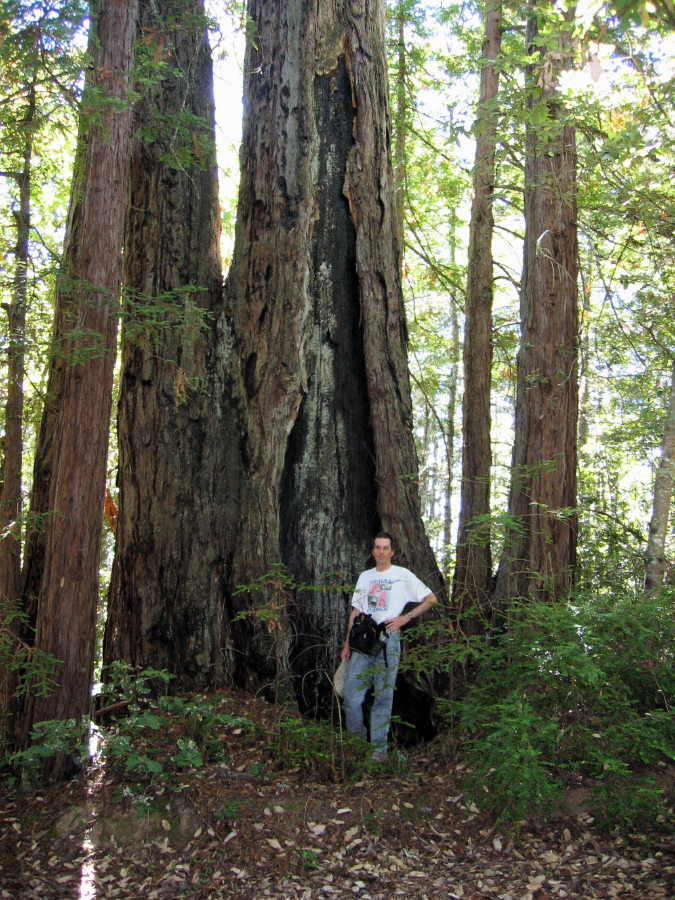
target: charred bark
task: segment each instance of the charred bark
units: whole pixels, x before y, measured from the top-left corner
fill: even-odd
[[[353,582],[366,562],[372,531],[390,527],[399,539],[400,559],[438,592],[439,575],[423,529],[418,503],[393,178],[390,158],[383,4],[253,0],[247,6],[254,34],[246,49],[241,179],[234,252],[221,307],[216,252],[215,183],[194,169],[188,175],[162,164],[166,149],[138,141],[128,224],[127,285],[147,298],[186,284],[200,285],[199,303],[214,315],[214,327],[196,337],[187,353],[184,335],[165,333],[156,347],[139,347],[125,338],[120,416],[120,513],[105,657],[172,669],[183,687],[203,686],[228,678],[245,688],[266,690],[270,698],[294,691],[303,710],[317,710],[327,703],[334,660],[344,638],[349,597],[341,582]],[[169,75],[141,107],[175,111],[173,96],[180,94],[194,114],[211,122],[212,110],[200,104],[211,74],[195,60],[191,84],[173,86]],[[168,361],[185,368],[186,378],[205,378],[206,392],[186,391],[186,403],[178,404]],[[192,54],[173,38],[163,44],[165,54]]]
[[[247,51],[242,179],[233,262],[226,289],[247,396],[246,463],[249,497],[234,559],[233,583],[250,583],[281,559],[295,580],[313,585],[331,583],[329,573],[343,573],[352,584],[365,563],[371,531],[384,526],[396,535],[400,550],[397,561],[414,569],[437,592],[441,581],[420,517],[400,273],[400,250],[390,149],[383,4],[254,0],[248,5],[256,36]],[[296,694],[304,709],[320,707],[329,695],[327,677],[344,634],[350,594],[335,589],[297,591],[287,616]],[[271,672],[260,629],[257,641],[249,641],[243,667],[236,674],[250,686]],[[232,605],[232,613],[246,607],[243,598]],[[243,632],[233,637],[242,646]]]
[[[84,102],[90,97],[102,97],[108,108],[82,108],[85,121],[96,111],[96,123],[88,129],[81,181],[76,178],[71,199],[66,245],[57,287],[54,357],[50,380],[51,405],[42,422],[51,432],[40,436],[40,448],[49,447],[50,483],[35,486],[48,496],[44,551],[36,614],[36,648],[61,660],[57,673],[59,686],[50,697],[29,696],[24,717],[24,734],[36,720],[80,718],[90,711],[105,475],[117,330],[123,224],[128,178],[128,154],[131,115],[125,100],[132,63],[136,13],[135,4],[109,0],[100,4],[98,17],[91,26],[95,33],[93,63]],[[57,761],[55,774],[60,774],[66,761]],[[36,475],[41,474],[39,458]]]
[[[126,223],[124,273],[125,297],[124,338],[118,418],[119,452],[119,513],[103,662],[120,659],[173,672],[178,690],[200,690],[217,684],[223,663],[220,652],[225,572],[229,571],[241,503],[241,455],[235,409],[236,392],[226,371],[232,342],[222,316],[222,280],[219,241],[220,229],[217,190],[212,66],[203,7],[188,0],[141,0],[138,33],[150,58],[162,63],[157,79],[136,105],[129,206]]]
[[[513,598],[528,597],[551,600],[561,597],[572,584],[576,557],[577,517],[576,509],[578,388],[577,383],[578,327],[577,292],[578,265],[575,134],[564,113],[557,87],[557,78],[571,52],[569,31],[560,29],[557,52],[535,47],[539,18],[552,10],[548,3],[536,3],[530,7],[526,36],[532,63],[528,69],[530,110],[539,104],[540,125],[529,124],[526,137],[524,270],[521,294],[521,341],[519,349],[514,447],[508,511],[512,525],[501,560],[494,599],[497,609]]]
[[[473,181],[473,196],[470,226],[465,332],[463,354],[464,374],[462,484],[456,566],[453,585],[453,600],[464,631],[471,634],[481,630],[483,616],[480,612],[487,604],[492,584],[492,559],[490,537],[491,409],[493,270],[492,243],[494,225],[492,209],[492,196],[494,188],[498,111],[496,104],[499,82],[498,60],[501,50],[502,0],[490,0],[485,7],[485,33],[482,52],[479,113],[476,125],[477,141]]]

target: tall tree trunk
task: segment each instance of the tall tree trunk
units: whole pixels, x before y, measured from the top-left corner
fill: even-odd
[[[526,74],[529,85],[528,106],[541,122],[545,111],[544,125],[528,124],[526,141],[524,270],[521,294],[521,340],[519,349],[514,446],[508,512],[513,525],[507,537],[500,565],[494,599],[496,609],[512,598],[529,597],[550,600],[560,597],[572,584],[576,555],[577,519],[576,509],[578,388],[577,384],[578,326],[577,295],[578,256],[577,243],[576,158],[574,128],[567,123],[557,88],[557,77],[571,55],[569,31],[559,28],[556,52],[537,46],[539,18],[551,14],[551,4],[539,2],[530,7],[526,36],[529,54],[533,61]]]
[[[126,97],[133,56],[136,3],[102,0],[92,28],[95,32],[93,66],[81,113],[86,122],[96,117],[87,134],[81,182],[75,179],[62,267],[57,286],[55,346],[50,385],[57,404],[43,421],[54,431],[41,437],[39,445],[51,447],[44,563],[37,605],[36,648],[61,660],[57,673],[59,685],[50,697],[29,696],[24,719],[24,733],[36,720],[80,718],[90,711],[106,459],[116,343],[124,213],[128,180],[128,156],[131,116]],[[66,762],[56,764],[54,774],[61,774]]]
[[[400,273],[400,246],[390,148],[383,2],[337,4],[330,2],[251,0],[248,10],[257,35],[247,48],[242,178],[233,263],[226,288],[247,392],[246,439],[249,498],[234,559],[233,583],[248,583],[281,559],[296,580],[313,585],[326,581],[325,573],[343,572],[352,583],[366,561],[371,533],[382,526],[395,534],[399,547],[397,561],[414,569],[436,591],[440,586],[438,571],[423,529],[419,505]],[[344,632],[349,596],[334,591],[297,591],[290,616],[295,635],[291,652],[298,696],[303,708],[316,708],[330,695],[327,677]],[[244,683],[255,683],[266,669],[263,655],[247,651]]]
[[[0,628],[8,624],[8,632],[0,654],[0,745],[6,740],[11,698],[14,692],[15,680],[9,657],[18,629],[14,614],[20,606],[21,588],[21,531],[23,432],[26,305],[27,298],[31,202],[31,181],[36,102],[35,83],[29,86],[28,103],[23,121],[24,141],[22,169],[14,175],[19,187],[19,207],[16,212],[17,234],[12,302],[7,309],[9,332],[7,384],[7,397],[5,415],[4,456],[0,481]]]
[[[590,355],[590,301],[592,290],[592,286],[586,282],[583,276],[583,267],[580,265],[580,276],[582,291],[582,303],[579,342],[579,381],[580,389],[578,435],[577,442],[579,455],[583,458],[585,445],[589,435],[590,399],[589,359]]]
[[[207,390],[187,392],[187,404],[176,406],[165,359],[182,364],[184,337],[165,333],[156,348],[125,348],[120,409],[120,519],[105,658],[122,656],[138,664],[170,667],[182,685],[208,684],[226,678],[255,689],[290,675],[303,710],[322,708],[331,694],[327,676],[344,636],[349,599],[339,582],[353,582],[367,558],[370,536],[383,525],[398,536],[401,559],[437,590],[440,580],[419,514],[400,277],[400,255],[388,132],[383,3],[336,5],[328,0],[250,0],[248,7],[253,33],[246,52],[241,180],[234,253],[219,315],[215,257],[210,246],[207,209],[215,209],[212,182],[199,184],[197,173],[162,169],[163,148],[144,147],[128,228],[132,236],[126,264],[131,286],[148,294],[189,283],[201,285],[200,302],[216,316],[214,331],[196,339],[185,377],[204,377]],[[208,76],[196,58],[182,89],[163,81],[151,102],[166,110],[177,95],[203,119],[211,115],[201,101]],[[291,591],[273,567],[283,562],[295,583],[326,588]],[[180,226],[201,207],[201,217],[182,234]],[[165,41],[165,52],[190,55],[190,51]]]
[[[496,103],[499,84],[499,69],[497,63],[501,50],[502,8],[501,0],[487,0],[485,8],[485,33],[482,51],[479,114],[476,126],[477,142],[473,180],[473,196],[470,226],[465,332],[463,353],[464,373],[462,480],[456,566],[453,585],[453,600],[466,631],[472,633],[480,629],[481,616],[475,613],[462,614],[485,606],[491,590],[492,562],[490,538],[491,412],[490,404],[492,355],[493,262],[492,251],[493,227],[492,196],[494,188],[498,111]]]
[[[656,592],[661,588],[666,570],[665,545],[673,488],[673,459],[675,455],[675,363],[672,368],[670,393],[660,459],[655,478],[652,509],[647,546],[645,554],[645,592]]]
[[[16,212],[17,234],[12,302],[7,308],[9,331],[7,386],[7,397],[5,414],[4,456],[0,489],[0,603],[14,604],[20,599],[21,579],[21,554],[20,527],[23,443],[23,427],[26,307],[28,276],[30,226],[31,173],[35,122],[35,83],[29,87],[29,99],[23,123],[24,139],[23,161],[22,170],[14,175],[19,187],[19,207]]]
[[[187,0],[140,0],[138,36],[149,58],[162,65],[157,77],[136,105],[129,209],[126,222],[124,277],[126,295],[118,425],[119,447],[119,512],[103,662],[124,659],[136,665],[170,669],[180,690],[201,690],[217,683],[223,666],[220,652],[224,585],[240,514],[242,482],[235,387],[226,380],[233,348],[222,313],[222,277],[219,244],[220,224],[217,188],[212,64],[203,5]]]
[[[447,422],[445,438],[446,474],[444,490],[445,498],[443,521],[443,573],[448,574],[451,563],[453,527],[452,498],[454,487],[455,441],[455,423],[461,351],[457,302],[453,292],[450,301],[451,335],[451,352],[450,357],[451,369],[448,388]],[[454,264],[454,257],[455,251],[453,234],[452,249],[452,264]]]

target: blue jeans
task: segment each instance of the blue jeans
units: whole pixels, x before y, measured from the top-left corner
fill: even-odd
[[[374,690],[373,704],[370,716],[370,742],[376,750],[386,750],[393,702],[394,690],[401,652],[399,635],[390,635],[387,642],[387,657],[388,667],[385,669],[384,652],[375,657],[352,651],[344,684],[344,705],[347,730],[365,740],[367,735],[363,719],[363,703],[368,689],[372,686]]]

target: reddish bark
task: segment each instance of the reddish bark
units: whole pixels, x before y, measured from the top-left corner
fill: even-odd
[[[328,699],[335,654],[343,640],[349,596],[338,589],[288,591],[280,588],[236,593],[283,562],[296,582],[333,585],[338,572],[351,582],[366,561],[370,536],[383,525],[397,532],[402,558],[437,591],[440,579],[421,522],[417,492],[393,178],[389,153],[383,3],[360,4],[349,11],[330,2],[251,0],[247,9],[256,35],[246,48],[240,192],[234,253],[221,312],[208,227],[214,185],[167,171],[148,146],[139,154],[129,223],[128,284],[147,295],[191,282],[202,286],[201,303],[215,315],[214,329],[195,340],[185,374],[204,378],[205,391],[188,392],[186,405],[175,407],[169,373],[159,360],[177,359],[184,346],[181,336],[164,337],[153,350],[126,347],[120,408],[120,512],[106,661],[120,655],[137,664],[169,667],[183,686],[208,685],[228,677],[253,689],[277,682],[269,697],[292,686],[303,709],[315,709]],[[207,90],[207,71],[197,62],[188,69],[199,82],[184,84],[182,94],[168,80],[158,87],[154,102],[163,111],[176,95],[209,123],[212,112],[195,100]],[[256,617],[255,606],[260,599],[273,602]],[[180,231],[181,222],[190,222],[188,244]],[[238,612],[255,615],[235,621]]]
[[[479,109],[476,127],[477,142],[473,182],[474,191],[470,227],[465,332],[463,355],[464,371],[462,487],[456,566],[453,587],[453,600],[467,634],[481,629],[480,608],[485,606],[492,588],[492,560],[490,538],[491,420],[490,400],[492,359],[493,262],[492,251],[493,228],[492,197],[494,186],[498,111],[496,104],[499,82],[499,70],[495,63],[501,53],[502,0],[491,0],[485,7],[485,35],[483,43]],[[468,617],[461,615],[473,608]]]
[[[219,241],[220,232],[215,161],[215,136],[212,67],[203,7],[188,0],[141,0],[138,33],[151,57],[162,64],[162,77],[147,88],[136,107],[129,209],[126,224],[124,279],[127,295],[118,418],[119,454],[119,513],[103,662],[122,658],[136,665],[170,669],[179,690],[201,690],[221,680],[221,626],[225,577],[239,517],[242,484],[235,387],[229,382],[229,324],[222,319],[222,281]]]
[[[7,386],[7,397],[5,413],[4,456],[0,486],[0,604],[7,603],[11,606],[19,601],[21,585],[21,558],[20,519],[22,498],[23,420],[24,395],[26,302],[28,279],[31,177],[35,108],[35,88],[33,84],[29,90],[29,98],[24,120],[24,148],[22,170],[14,175],[19,187],[19,207],[16,214],[17,236],[15,255],[15,270],[12,302],[7,308],[9,331]]]
[[[577,383],[578,321],[577,298],[578,254],[575,134],[564,113],[556,80],[570,53],[569,31],[560,31],[558,51],[550,56],[545,46],[537,49],[534,45],[538,32],[538,17],[551,9],[549,4],[532,5],[527,28],[527,43],[534,60],[527,72],[530,86],[529,107],[545,103],[547,117],[544,125],[528,125],[526,143],[525,190],[526,227],[521,305],[521,342],[519,350],[514,449],[508,511],[513,525],[508,534],[498,576],[494,600],[498,608],[511,598],[530,597],[551,600],[562,596],[572,584],[576,557],[577,517],[576,513],[578,388]]]
[[[44,564],[38,597],[35,647],[60,659],[57,675],[60,685],[49,698],[29,696],[23,729],[40,720],[79,718],[90,711],[104,488],[114,362],[115,358],[124,213],[127,189],[131,110],[124,103],[132,62],[137,4],[115,0],[101,0],[98,19],[92,24],[96,34],[93,69],[88,86],[111,103],[87,133],[83,170],[74,183],[62,269],[58,282],[53,365],[50,380],[53,404],[43,421],[51,433],[41,436],[41,447],[51,447]],[[85,121],[95,110],[83,108]]]

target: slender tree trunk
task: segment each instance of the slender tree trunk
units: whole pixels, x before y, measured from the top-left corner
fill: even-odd
[[[41,446],[51,445],[51,469],[44,563],[37,605],[36,648],[61,660],[56,674],[60,684],[50,697],[29,697],[25,713],[24,732],[37,720],[79,718],[89,713],[93,670],[103,503],[113,373],[116,345],[123,226],[127,187],[130,110],[125,100],[132,63],[136,13],[135,4],[118,0],[101,0],[98,17],[91,26],[95,31],[93,67],[82,113],[85,120],[97,116],[88,133],[82,178],[72,195],[63,265],[57,288],[54,361],[51,380],[59,404],[45,420],[54,426],[53,434],[41,437]],[[57,762],[54,774],[61,774],[67,762]],[[100,97],[109,104],[102,109]]]
[[[645,554],[645,592],[656,592],[661,588],[666,570],[665,545],[673,488],[673,459],[675,455],[675,363],[672,368],[670,393],[660,459],[655,478],[652,511],[647,546]]]
[[[0,627],[7,626],[8,630],[0,655],[0,744],[6,740],[10,713],[10,704],[15,686],[15,675],[9,663],[18,628],[13,613],[20,608],[21,588],[21,526],[24,393],[26,304],[27,298],[31,203],[31,180],[36,100],[34,82],[29,89],[29,100],[24,119],[24,145],[22,170],[16,174],[19,190],[19,207],[16,213],[17,235],[12,302],[7,309],[9,329],[7,398],[5,412],[4,456],[0,481]]]
[[[526,136],[524,269],[521,296],[521,341],[519,353],[514,446],[508,513],[513,525],[502,556],[494,598],[496,609],[510,599],[530,596],[548,600],[559,598],[571,586],[575,568],[577,528],[576,487],[578,393],[577,378],[578,333],[577,282],[578,276],[575,137],[573,127],[565,122],[556,79],[571,54],[569,32],[560,29],[557,52],[536,47],[539,17],[549,14],[552,5],[540,2],[530,7],[526,37],[532,64],[528,67],[529,109],[546,112],[545,129],[529,123]]]
[[[247,393],[247,473],[251,493],[234,561],[233,583],[249,582],[280,558],[298,581],[314,585],[325,581],[325,573],[344,572],[352,583],[367,559],[370,535],[381,526],[393,532],[400,546],[397,561],[414,569],[434,590],[440,590],[439,576],[420,516],[400,272],[400,249],[390,148],[383,3],[336,4],[329,2],[255,0],[248,5],[257,40],[248,48],[241,191],[234,256],[227,291]],[[330,695],[327,677],[344,634],[349,595],[333,592],[297,591],[290,617],[295,635],[292,652],[297,695],[303,708],[316,708]],[[264,659],[249,652],[245,660],[246,683],[259,679]]]
[[[450,297],[451,334],[452,347],[450,360],[451,368],[448,391],[447,424],[445,438],[446,463],[445,496],[443,524],[443,572],[447,573],[450,568],[453,529],[452,498],[454,487],[455,441],[455,419],[457,407],[457,398],[461,349],[457,304],[455,296]],[[453,240],[452,255],[454,264],[454,238]]]
[[[17,234],[12,302],[7,308],[9,332],[7,400],[5,414],[4,455],[0,493],[0,603],[14,604],[20,599],[21,585],[21,559],[20,518],[22,497],[23,419],[24,395],[26,302],[27,296],[30,226],[31,173],[35,120],[35,84],[29,89],[29,100],[24,119],[24,146],[22,170],[16,174],[19,190],[19,207],[16,213]]]
[[[584,456],[584,447],[588,438],[589,430],[589,400],[590,396],[589,375],[590,324],[589,317],[591,290],[591,285],[587,284],[583,277],[583,270],[580,266],[582,290],[582,318],[580,324],[579,349],[579,378],[580,390],[578,436],[577,442],[580,456]]]
[[[222,277],[219,244],[220,224],[217,188],[212,64],[203,5],[187,0],[140,0],[138,36],[151,60],[162,65],[157,78],[136,105],[129,209],[126,222],[124,281],[126,296],[118,424],[119,448],[119,515],[104,648],[104,663],[119,659],[175,673],[177,690],[201,690],[218,683],[223,663],[220,653],[224,587],[242,504],[241,450],[236,406],[237,390],[226,378],[234,348],[222,312]]]
[[[498,112],[496,104],[499,82],[498,60],[501,50],[502,8],[501,0],[487,0],[485,10],[485,33],[482,52],[479,116],[476,127],[477,142],[473,181],[474,190],[470,226],[465,332],[463,353],[464,375],[462,479],[457,554],[453,590],[453,598],[458,614],[464,618],[463,628],[470,633],[480,629],[481,616],[474,614],[464,617],[462,613],[485,606],[491,590],[492,564],[490,537],[491,415],[490,401],[492,356],[493,259],[492,254],[493,223],[492,198],[494,186]]]

